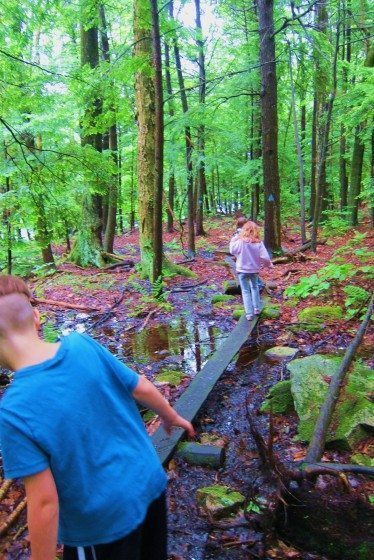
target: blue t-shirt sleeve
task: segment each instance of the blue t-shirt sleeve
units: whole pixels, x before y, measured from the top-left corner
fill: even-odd
[[[43,451],[36,442],[28,426],[23,420],[3,409],[0,412],[0,435],[1,451],[3,459],[3,466],[6,478],[11,479],[24,477],[39,473],[50,467],[47,455]]]
[[[103,346],[87,335],[83,335],[85,339],[89,341],[95,345],[97,350],[104,360],[108,365],[115,373],[127,390],[132,393],[136,387],[139,381],[140,376],[134,371],[123,363],[118,359],[109,351]]]

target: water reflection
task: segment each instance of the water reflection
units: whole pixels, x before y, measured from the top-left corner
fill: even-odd
[[[201,370],[211,353],[217,349],[225,337],[218,328],[207,322],[199,321],[191,321],[182,317],[167,324],[160,324],[137,333],[128,334],[123,343],[123,356],[134,362],[143,363],[154,363],[166,361],[170,364],[180,364],[185,372],[192,375]]]

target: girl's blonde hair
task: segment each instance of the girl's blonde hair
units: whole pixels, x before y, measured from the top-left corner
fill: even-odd
[[[247,242],[254,243],[259,243],[260,241],[260,232],[259,228],[255,223],[251,221],[247,221],[243,226],[239,235],[239,238],[242,239]]]

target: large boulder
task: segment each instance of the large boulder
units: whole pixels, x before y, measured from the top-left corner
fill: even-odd
[[[343,312],[340,306],[312,306],[306,308],[299,312],[298,316],[298,320],[305,323],[310,324],[319,324],[332,321],[338,320],[343,318]]]
[[[373,385],[373,371],[358,362],[356,362],[347,375],[347,380],[341,392],[332,420],[327,438],[327,442],[334,442],[336,446],[346,449],[350,449],[359,441],[368,436],[368,431],[374,427],[374,406],[369,398]],[[298,439],[304,441],[310,441],[321,406],[324,402],[330,381],[337,371],[343,358],[325,356],[316,354],[312,356],[291,361],[287,366],[290,373],[292,395],[296,411],[300,419],[298,429]]]

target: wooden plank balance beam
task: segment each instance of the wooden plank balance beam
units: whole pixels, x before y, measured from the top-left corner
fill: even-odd
[[[256,316],[250,323],[243,314],[233,330],[227,338],[194,378],[191,383],[174,405],[174,409],[181,415],[189,421],[193,421],[205,402],[214,387],[234,357],[238,352],[253,330],[260,316]],[[161,426],[160,426],[152,436],[152,441],[161,462],[164,466],[169,461],[173,454],[176,447],[184,435],[184,430],[175,427],[170,437]]]

